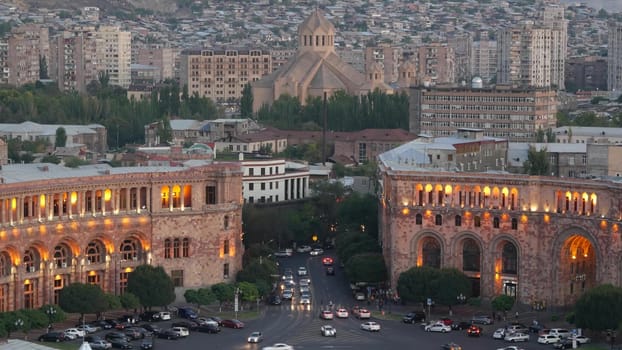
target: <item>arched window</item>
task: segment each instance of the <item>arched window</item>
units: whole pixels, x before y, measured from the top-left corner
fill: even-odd
[[[224,218],[224,228],[227,229],[229,228],[229,223],[230,219],[228,215],[227,214]]]
[[[503,245],[502,252],[502,272],[509,274],[517,274],[517,250],[515,245],[511,242],[507,242]]]
[[[0,255],[0,276],[9,276],[11,272],[12,262],[9,254],[3,251]]]
[[[185,257],[189,257],[189,240],[188,238],[184,238],[182,241],[182,256]]]
[[[416,221],[416,225],[422,225],[422,215],[420,214],[416,214],[416,218],[415,216]]]
[[[512,218],[511,223],[512,228],[513,230],[517,230],[518,228],[518,220],[516,218]]]
[[[460,215],[456,215],[455,218],[455,226],[461,226],[461,223],[462,219]]]
[[[91,263],[100,263],[104,261],[104,257],[105,251],[104,247],[102,243],[98,241],[91,241],[88,245],[86,251],[86,257],[88,262]]]
[[[474,226],[477,227],[481,227],[481,218],[478,216],[474,216]]]
[[[422,250],[423,266],[433,267],[436,268],[440,268],[440,263],[441,253],[440,246],[439,242],[435,239],[430,237],[426,237],[423,243]]]
[[[494,217],[493,220],[493,227],[495,228],[499,228],[500,224],[500,222],[499,217]]]
[[[442,215],[438,214],[435,217],[435,225],[440,226],[442,225]]]
[[[122,255],[122,259],[125,260],[137,260],[138,258],[138,246],[137,242],[133,239],[128,239],[124,240],[120,247],[120,251]]]
[[[23,261],[25,267],[27,272],[34,272],[38,270],[39,270],[39,261],[38,256],[39,256],[37,251],[33,249],[29,249],[24,252]]]
[[[476,241],[470,238],[463,240],[463,271],[480,271],[480,250],[478,245]]]
[[[180,239],[176,238],[175,238],[173,242],[173,257],[176,258],[180,258],[180,249],[181,243]]]
[[[55,266],[58,268],[66,268],[71,266],[71,251],[66,245],[62,244],[58,245],[54,248],[54,254],[53,258]]]
[[[165,259],[169,259],[171,258],[171,254],[172,244],[171,239],[167,238],[164,242],[164,257]]]

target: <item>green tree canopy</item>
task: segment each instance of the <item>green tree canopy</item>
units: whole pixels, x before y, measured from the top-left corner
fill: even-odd
[[[129,274],[127,284],[127,291],[132,293],[139,298],[141,305],[148,308],[155,306],[166,306],[175,300],[175,297],[173,281],[161,266],[141,265]]]
[[[55,143],[55,147],[66,147],[67,135],[66,131],[64,127],[60,127],[56,129]]]
[[[379,253],[361,253],[353,256],[345,263],[345,271],[348,277],[351,282],[358,282],[379,283],[387,280],[387,272],[384,257]]]
[[[268,258],[267,257],[257,258],[252,260],[237,274],[236,279],[239,282],[248,282],[254,284],[257,288],[260,295],[264,296],[270,293],[271,289],[272,276],[278,274],[278,268],[273,260]]]
[[[622,321],[622,288],[607,284],[595,287],[589,290],[581,296],[575,305],[575,322],[577,327],[586,328],[597,331],[603,331],[609,329],[618,329]]]
[[[244,87],[242,92],[242,96],[240,102],[240,113],[243,118],[248,118],[252,117],[253,109],[253,98],[251,86],[248,82]]]
[[[187,290],[184,294],[184,299],[185,297],[186,302],[193,304],[197,306],[198,311],[202,305],[209,305],[213,303],[217,300],[215,295],[210,288],[201,288],[196,290],[192,289]]]
[[[402,300],[413,302],[424,302],[427,298],[432,297],[436,294],[436,286],[434,282],[439,278],[441,270],[425,266],[421,267],[414,267],[400,274],[398,281],[397,290]]]
[[[119,298],[120,303],[123,308],[123,309],[127,310],[136,309],[140,307],[141,306],[139,298],[137,296],[130,292],[124,292]]]
[[[526,173],[530,175],[539,175],[546,176],[550,175],[550,164],[547,155],[547,150],[548,149],[544,148],[538,151],[531,145],[528,151],[528,158],[523,165]]]
[[[238,282],[237,285],[237,289],[238,287],[241,295],[241,297],[242,301],[247,302],[255,302],[259,297],[259,293],[257,288],[253,283],[245,282]]]
[[[219,303],[231,302],[234,298],[235,287],[231,284],[227,283],[218,283],[211,286],[211,289]]]
[[[491,301],[491,304],[494,310],[506,312],[512,309],[513,305],[514,307],[515,300],[513,297],[506,295],[500,295],[496,297]]]
[[[65,312],[85,314],[96,314],[107,310],[108,304],[103,291],[98,285],[90,284],[74,283],[63,288],[59,294],[59,305]]]

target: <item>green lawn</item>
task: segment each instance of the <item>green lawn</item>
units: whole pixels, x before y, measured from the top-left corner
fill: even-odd
[[[385,311],[384,315],[383,313],[379,311],[372,311],[372,317],[377,319],[384,320],[394,320],[398,321],[402,319],[403,315],[396,313],[392,313]]]
[[[50,342],[41,342],[39,344],[53,348],[63,350],[76,350],[80,347],[81,343],[79,342],[62,342],[58,343]]]

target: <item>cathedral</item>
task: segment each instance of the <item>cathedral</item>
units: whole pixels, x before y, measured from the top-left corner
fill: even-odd
[[[335,53],[335,27],[324,16],[320,10],[316,8],[306,20],[298,27],[298,51],[287,63],[271,74],[257,81],[252,83],[253,111],[257,111],[264,105],[269,105],[283,94],[297,97],[303,106],[309,97],[323,97],[325,92],[328,97],[340,90],[352,95],[362,95],[377,89],[391,94],[394,90],[384,82],[383,67],[379,64],[373,64],[365,75],[361,73],[345,62]]]

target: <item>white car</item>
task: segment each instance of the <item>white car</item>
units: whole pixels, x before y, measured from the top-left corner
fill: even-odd
[[[306,267],[302,266],[300,267],[299,267],[297,272],[298,276],[306,276],[308,273]]]
[[[364,330],[372,332],[376,331],[377,332],[381,330],[381,325],[376,322],[372,321],[368,321],[361,324],[361,329]]]
[[[167,311],[163,311],[159,313],[159,319],[164,321],[169,320],[171,320],[171,313]]]
[[[277,343],[275,344],[267,347],[263,347],[262,350],[294,350],[294,347],[286,344],[284,343]]]
[[[424,327],[425,331],[430,332],[440,332],[442,333],[451,332],[451,327],[440,322],[436,322],[438,323],[429,324]]]
[[[176,333],[177,333],[179,337],[186,337],[190,334],[188,329],[184,327],[172,327],[171,330]]]
[[[492,334],[493,339],[503,339],[505,336],[506,330],[503,328],[499,328]]]
[[[80,338],[85,336],[85,331],[81,330],[77,328],[69,328],[64,331],[65,335],[72,335],[76,338]]]
[[[109,342],[103,339],[96,339],[88,343],[90,344],[91,349],[102,350],[107,350],[112,348],[112,344]]]
[[[368,309],[362,308],[360,308],[356,314],[356,317],[360,319],[367,319],[371,318],[371,313]]]
[[[332,320],[334,317],[334,315],[332,311],[328,310],[323,310],[320,315],[320,318],[327,320]]]
[[[323,249],[319,248],[316,248],[312,250],[311,249],[310,255],[313,256],[318,256],[324,253]]]
[[[298,251],[296,252],[303,253],[309,252],[313,249],[309,246],[307,245],[303,245],[295,249]]]
[[[540,336],[539,336],[537,340],[538,343],[543,344],[554,344],[560,341],[561,339],[559,336],[551,334],[544,334]]]
[[[258,343],[262,341],[263,341],[263,334],[260,332],[252,332],[247,339],[247,342],[250,343]]]
[[[311,279],[308,277],[303,277],[299,279],[299,282],[302,286],[303,284],[310,285],[311,283]]]
[[[575,338],[577,342],[578,343],[582,344],[586,344],[591,342],[591,339],[588,337],[582,335],[580,336],[576,336]],[[573,337],[569,338],[572,339],[572,338]]]
[[[99,329],[99,327],[95,327],[87,324],[84,325],[76,326],[77,329],[83,331],[87,333],[94,333],[98,331]]]
[[[201,317],[195,320],[197,322],[201,325],[208,325],[219,326],[218,322],[212,319],[203,317]]]
[[[529,334],[523,333],[508,333],[504,338],[505,341],[512,342],[528,342],[530,337]]]
[[[331,336],[336,337],[337,330],[332,326],[330,325],[324,325],[322,326],[321,327],[321,334],[326,337]]]
[[[349,317],[349,313],[347,309],[343,308],[339,308],[336,312],[336,317],[339,318],[347,318]]]

